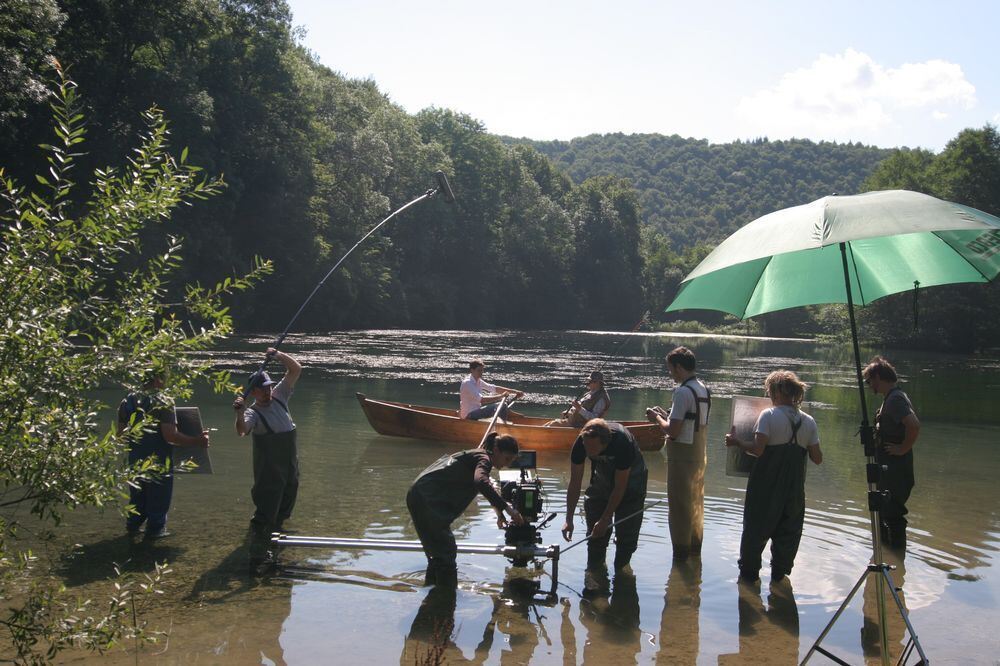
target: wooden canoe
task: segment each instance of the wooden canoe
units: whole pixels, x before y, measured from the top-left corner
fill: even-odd
[[[357,398],[369,422],[375,431],[384,435],[450,442],[470,447],[477,446],[485,433],[489,420],[476,421],[459,418],[457,410],[370,399],[358,392]],[[502,434],[514,435],[523,449],[539,451],[570,451],[579,431],[571,427],[547,427],[543,425],[551,419],[527,416],[511,410],[508,422],[497,421],[496,430]],[[644,421],[620,421],[632,433],[643,451],[658,451],[664,446],[664,435],[657,425]]]

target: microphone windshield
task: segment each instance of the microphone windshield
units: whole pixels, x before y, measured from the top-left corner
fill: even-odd
[[[455,197],[444,172],[439,170],[435,174],[438,185],[437,190],[444,198],[445,202],[452,203],[455,201]]]

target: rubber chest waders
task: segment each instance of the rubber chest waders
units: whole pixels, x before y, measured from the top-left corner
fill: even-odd
[[[475,451],[462,451],[441,458],[421,473],[411,487],[406,496],[407,507],[428,561],[425,583],[452,584],[457,574],[456,562],[457,546],[450,524],[462,514],[475,498],[477,491],[473,481],[478,456]]]
[[[612,425],[612,437],[620,442],[624,438],[633,450],[635,458],[629,474],[627,490],[612,517],[612,523],[621,518],[635,514],[635,516],[614,527],[616,546],[614,568],[619,569],[630,562],[631,557],[637,548],[643,516],[641,510],[645,503],[648,473],[643,457],[632,435],[619,426]],[[591,472],[590,483],[584,495],[584,512],[589,533],[604,512],[614,487],[615,468],[611,459],[591,459]],[[607,550],[612,534],[610,529],[603,537],[588,540],[588,569],[601,568],[605,563]]]
[[[295,504],[299,483],[299,473],[296,430],[276,433],[259,410],[254,410],[265,429],[265,433],[252,433],[254,482],[251,494],[256,509],[251,522],[252,535],[251,556],[260,556],[267,550],[271,533],[280,529],[284,521],[290,517]],[[287,405],[276,398],[271,399],[276,402],[288,413]]]
[[[172,445],[163,437],[158,419],[152,429],[145,431],[137,441],[129,440],[128,465],[134,465],[148,458],[153,458],[167,467],[167,473],[155,479],[137,479],[134,485],[129,485],[129,500],[136,510],[136,514],[130,514],[126,520],[126,529],[135,533],[144,522],[149,535],[158,532],[165,527],[172,498],[173,483],[172,464]],[[130,393],[123,402],[119,417],[127,424],[132,415],[137,414],[140,419],[157,409],[150,396]],[[158,409],[166,409],[166,406],[160,405]]]
[[[901,444],[905,436],[905,425],[892,421],[886,413],[886,406],[891,398],[904,400],[912,413],[912,404],[904,392],[897,387],[889,391],[875,417],[875,428],[878,445],[876,456],[876,462],[887,467],[880,474],[879,490],[888,491],[889,497],[883,500],[880,516],[892,547],[899,547],[905,543],[906,514],[909,512],[905,505],[915,484],[913,453],[912,449],[902,456],[892,456],[884,450],[884,444]]]
[[[798,442],[797,434],[802,422],[801,418],[796,420],[783,411],[791,423],[792,437],[788,442],[778,445],[768,445],[755,463],[747,483],[739,564],[740,570],[753,579],[761,569],[761,555],[767,540],[771,540],[771,559],[772,578],[790,573],[799,545],[803,528],[805,509],[805,467],[807,452]]]
[[[706,397],[701,397],[690,383],[696,382],[698,377],[694,376],[686,380],[679,389],[685,388],[691,391],[695,401],[695,410],[684,415],[684,420],[693,420],[694,430],[693,443],[683,443],[666,439],[667,463],[668,520],[674,556],[681,559],[691,554],[698,555],[701,551],[704,528],[704,480],[707,461],[707,425],[711,407],[711,393],[706,386]],[[700,414],[703,404],[705,411],[705,426],[701,424]]]

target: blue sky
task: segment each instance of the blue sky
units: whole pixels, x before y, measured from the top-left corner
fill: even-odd
[[[375,80],[382,92],[411,113],[432,105],[464,112],[483,122],[489,132],[545,140],[612,132],[673,134],[719,142],[760,137],[862,142],[883,147],[908,146],[939,150],[962,129],[1000,123],[1000,50],[995,45],[1000,18],[1000,2],[955,0],[934,2],[857,1],[731,2],[512,0],[501,2],[442,0],[410,2],[384,0],[289,0],[295,25],[307,31],[302,41],[325,65],[349,77]]]

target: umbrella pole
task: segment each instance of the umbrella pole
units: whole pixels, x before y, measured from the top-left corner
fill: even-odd
[[[862,374],[860,352],[851,286],[846,243],[840,242],[841,252],[858,390],[861,408],[861,423],[859,432],[866,459],[866,472],[868,487],[868,501],[873,550],[872,561],[838,611],[824,629],[801,663],[807,662],[816,650],[836,661],[841,661],[819,645],[839,618],[843,610],[869,575],[875,576],[878,621],[880,630],[880,647],[881,663],[886,666],[890,663],[889,640],[886,616],[885,590],[888,585],[898,610],[910,633],[910,641],[917,650],[924,664],[929,663],[896,590],[890,571],[893,567],[883,562],[879,509],[884,495],[877,489],[882,468],[877,462],[873,429],[868,420],[867,405]]]

